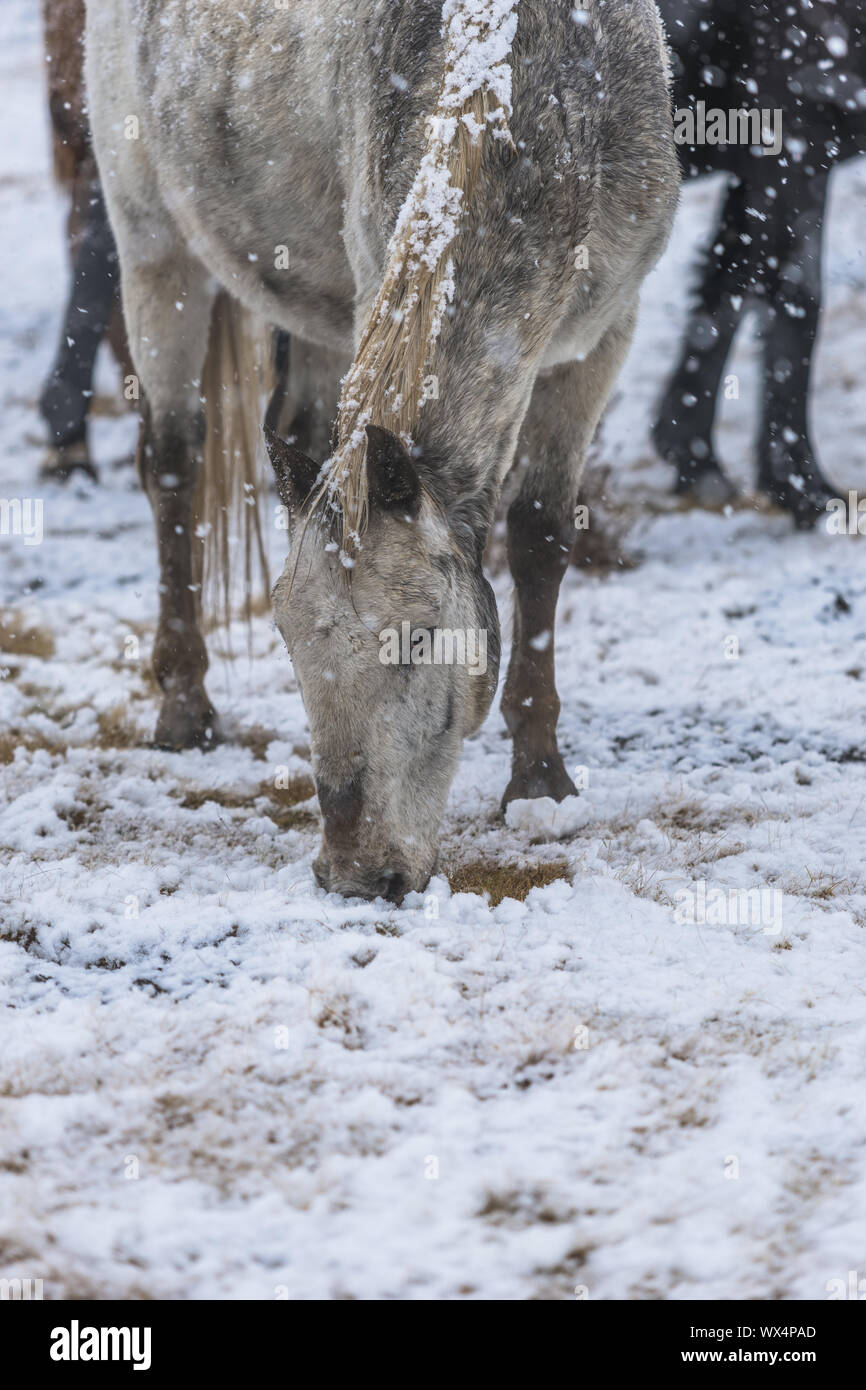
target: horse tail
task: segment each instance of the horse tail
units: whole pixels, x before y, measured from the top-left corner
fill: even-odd
[[[204,615],[209,621],[229,626],[238,573],[243,577],[242,613],[248,624],[271,590],[263,511],[267,503],[269,475],[260,426],[275,367],[271,330],[225,291],[220,291],[214,304],[202,381],[206,428],[203,464],[199,475],[194,517],[195,533],[204,543],[194,548]]]

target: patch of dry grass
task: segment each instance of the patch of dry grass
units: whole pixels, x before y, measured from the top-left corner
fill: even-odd
[[[772,818],[763,809],[757,810],[751,807],[727,807],[710,811],[701,801],[694,799],[682,799],[668,805],[660,804],[651,818],[670,828],[690,833],[700,831],[716,834],[726,829],[733,823],[752,825]]]
[[[813,873],[806,867],[805,872],[805,882],[801,879],[790,880],[785,883],[782,890],[787,893],[808,898],[814,901],[829,901],[837,897],[859,892],[859,884],[853,880],[824,871]]]
[[[264,813],[281,829],[294,828],[310,828],[316,824],[316,815],[310,809],[298,809],[300,805],[315,795],[315,786],[312,777],[305,775],[299,775],[290,779],[286,787],[276,787],[270,782],[262,782],[251,792],[239,791],[232,787],[210,788],[188,788],[179,796],[182,808],[194,811],[211,802],[230,810],[241,809],[252,809],[257,801],[265,799]]]
[[[64,808],[58,808],[57,814],[67,825],[72,831],[90,831],[100,827],[104,815],[109,809],[108,803],[92,797],[85,790],[72,805]]]
[[[281,828],[299,828],[310,827],[316,824],[316,817],[311,811],[295,809],[315,795],[315,785],[311,776],[299,775],[292,778],[285,787],[278,788],[266,783],[262,783],[261,792],[269,798],[271,804],[267,810],[267,815]]]
[[[249,749],[256,761],[265,761],[267,756],[267,750],[271,743],[281,738],[277,730],[267,729],[260,725],[251,725],[233,734],[233,741]],[[292,746],[292,754],[308,761],[310,757],[310,749],[308,745],[302,744],[297,744]]]
[[[278,787],[266,782],[261,784],[260,791],[262,795],[268,796],[284,807],[294,806],[315,796],[315,785],[312,777],[305,774],[300,774],[290,778],[285,787]]]
[[[51,658],[55,653],[54,637],[50,630],[31,623],[21,614],[10,608],[0,609],[0,651],[13,655],[37,657],[43,659]]]
[[[640,859],[634,859],[613,871],[614,877],[624,885],[635,896],[669,906],[673,906],[673,900],[663,882],[658,880],[662,872],[661,868],[649,869]]]
[[[67,745],[32,729],[24,731],[15,728],[0,732],[0,765],[7,765],[13,763],[18,747],[28,752],[43,750],[51,754],[64,753]]]
[[[689,869],[716,862],[727,857],[735,857],[746,852],[746,845],[739,841],[729,840],[726,835],[721,834],[705,839],[704,834],[698,833],[693,843],[685,847],[685,852],[682,857],[682,867]]]
[[[510,865],[482,859],[462,863],[446,871],[447,877],[453,893],[466,892],[489,897],[490,906],[495,907],[507,897],[523,903],[533,887],[543,887],[562,878],[571,882],[571,874],[568,862],[562,859],[526,865]]]
[[[542,1185],[538,1185],[527,1190],[509,1189],[498,1191],[488,1189],[483,1203],[475,1215],[493,1225],[508,1227],[512,1229],[527,1229],[539,1224],[559,1224],[569,1222],[574,1218],[573,1208],[560,1206]]]
[[[121,704],[116,704],[100,712],[97,717],[99,735],[95,745],[104,750],[135,747],[143,741],[135,721],[130,718],[127,708]]]
[[[265,761],[268,747],[277,737],[275,731],[265,729],[257,725],[239,731],[236,735],[237,742],[249,749],[256,761]]]

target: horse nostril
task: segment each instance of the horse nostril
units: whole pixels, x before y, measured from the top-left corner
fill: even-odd
[[[407,886],[406,875],[398,870],[384,875],[380,881],[381,887],[381,895],[389,902],[400,903],[406,892]]]

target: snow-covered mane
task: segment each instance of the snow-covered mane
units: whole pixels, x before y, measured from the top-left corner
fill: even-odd
[[[425,152],[390,239],[381,288],[370,312],[352,364],[343,381],[336,426],[336,450],[329,464],[327,477],[315,500],[326,498],[341,519],[344,551],[349,552],[358,544],[367,518],[366,426],[369,422],[389,429],[409,444],[422,402],[425,367],[454,292],[453,246],[481,164],[484,133],[489,127],[494,138],[510,141],[507,119],[511,109],[511,49],[516,29],[518,0],[444,0],[441,29],[446,42],[445,67],[435,109],[428,119]]]

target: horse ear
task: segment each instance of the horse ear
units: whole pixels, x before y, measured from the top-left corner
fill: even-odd
[[[318,463],[290,444],[283,440],[266,425],[263,429],[268,452],[275,476],[278,495],[285,506],[293,510],[303,503],[314,487],[321,469]]]
[[[367,425],[367,470],[368,492],[371,503],[388,510],[404,512],[414,517],[419,507],[421,486],[417,470],[409,452],[397,436],[379,426]]]

